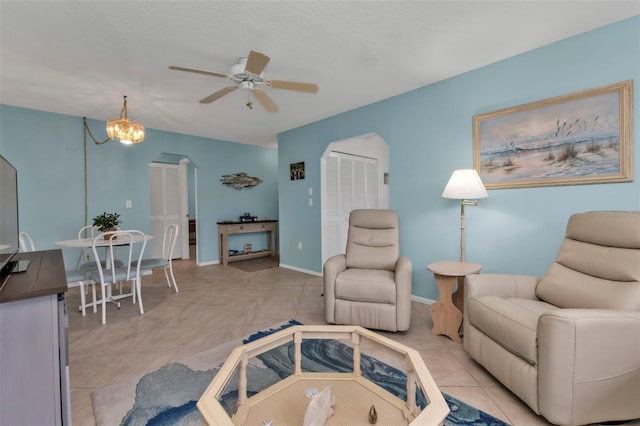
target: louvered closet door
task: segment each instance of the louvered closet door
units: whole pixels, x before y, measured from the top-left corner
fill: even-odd
[[[164,233],[164,229],[170,224],[180,224],[181,214],[181,189],[179,165],[169,164],[151,163],[149,167],[150,197],[150,212],[151,234],[155,237],[148,244],[148,248],[150,257],[162,257],[162,246]],[[176,244],[173,253],[174,258],[182,258],[182,249],[181,244]]]
[[[377,160],[363,157],[333,152],[326,158],[325,167],[325,181],[326,195],[325,210],[326,226],[325,243],[323,249],[323,261],[336,254],[345,253],[348,229],[348,221],[350,212],[354,209],[369,208],[377,208]]]

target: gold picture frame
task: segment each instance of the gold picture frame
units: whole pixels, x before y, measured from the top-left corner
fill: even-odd
[[[632,100],[633,82],[629,80],[614,84],[513,107],[473,117],[473,163],[487,189],[494,189],[627,182],[633,181],[632,162]]]

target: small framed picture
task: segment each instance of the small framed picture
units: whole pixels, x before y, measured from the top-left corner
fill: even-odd
[[[297,162],[299,163],[294,163],[290,164],[290,180],[300,180],[305,179],[305,163],[303,162]]]

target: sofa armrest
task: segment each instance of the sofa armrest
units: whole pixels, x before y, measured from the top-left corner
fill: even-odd
[[[542,278],[538,277],[523,275],[497,274],[474,274],[465,276],[464,285],[463,316],[463,331],[464,335],[469,335],[470,322],[468,316],[468,300],[471,298],[484,296],[513,297],[532,299],[538,299],[535,295],[535,288]],[[468,351],[467,340],[464,344]]]
[[[549,421],[559,424],[582,424],[608,420],[624,420],[640,417],[640,330],[640,312],[621,311],[601,309],[558,309],[544,314],[539,318],[537,335],[538,341],[538,390],[540,411]],[[599,404],[595,401],[608,401],[607,404]]]
[[[323,266],[323,276],[325,305],[325,311],[326,321],[329,323],[335,323],[335,283],[338,274],[346,270],[346,256],[343,254],[338,254],[328,259]]]
[[[535,295],[535,289],[541,278],[533,276],[519,275],[493,274],[473,274],[465,276],[465,298],[469,298],[483,296],[514,297],[528,299],[538,299]]]
[[[396,323],[397,331],[404,331],[409,329],[410,325],[412,308],[411,305],[412,283],[412,263],[410,259],[406,257],[399,257],[396,263],[395,273],[396,291]]]

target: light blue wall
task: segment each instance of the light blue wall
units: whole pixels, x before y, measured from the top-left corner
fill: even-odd
[[[261,216],[278,217],[277,151],[272,149],[147,129],[145,142],[134,146],[126,146],[114,141],[97,146],[88,138],[87,149],[88,181],[88,219],[104,211],[120,212],[124,227],[149,231],[149,197],[148,164],[157,159],[176,155],[191,158],[197,170],[198,184],[198,246],[200,263],[210,263],[218,260],[217,231],[216,221],[237,219],[245,211]],[[84,176],[83,118],[0,105],[0,152],[18,169],[20,228],[32,235],[38,249],[51,249],[58,240],[74,238],[84,222]],[[223,174],[244,172],[262,179],[263,183],[253,188],[239,191],[222,185],[219,180]],[[98,141],[106,137],[105,122],[88,119],[89,126]],[[71,249],[64,249],[67,268],[75,264],[78,254]],[[254,247],[259,248],[264,245],[261,238],[257,238]],[[132,200],[133,208],[125,209],[125,200]]]
[[[320,201],[316,196],[314,207],[307,207],[307,187],[320,188],[320,157],[330,142],[368,133],[375,132],[390,145],[390,207],[398,211],[401,229],[401,253],[413,261],[413,294],[432,299],[438,298],[434,278],[426,269],[427,264],[440,260],[456,260],[459,256],[459,201],[442,199],[440,195],[454,169],[473,167],[472,116],[629,79],[635,80],[634,105],[640,105],[640,16],[552,44],[432,85],[280,134],[278,154],[282,263],[311,271],[321,272]],[[484,273],[501,272],[541,275],[554,259],[568,218],[572,213],[590,210],[640,210],[640,181],[637,177],[633,183],[492,190],[488,199],[480,200],[479,206],[466,208],[466,259],[482,264]],[[633,139],[636,143],[633,164],[636,174],[640,173],[640,108],[635,107]],[[305,181],[289,181],[288,164],[304,160],[307,172]],[[297,241],[304,241],[304,250],[298,250]]]

